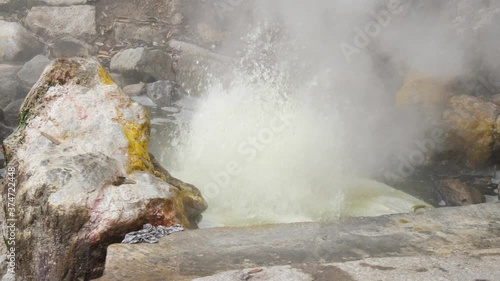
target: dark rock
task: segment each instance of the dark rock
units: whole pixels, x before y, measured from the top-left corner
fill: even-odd
[[[9,126],[14,127],[18,126],[20,109],[24,101],[24,99],[19,99],[17,100],[12,102],[6,106],[3,110],[5,120],[4,123]]]
[[[182,96],[187,95],[177,83],[170,81],[166,80],[163,80],[148,84],[146,88],[146,93],[149,98],[156,104],[161,107],[168,106],[172,105],[175,102],[179,100]]]
[[[9,22],[0,20],[0,62],[25,61],[31,59],[35,55],[43,51],[43,46],[35,37],[17,22]]]
[[[7,106],[11,102],[22,97],[23,96],[20,85],[20,81],[17,77],[17,72],[22,68],[18,66],[8,65],[0,65],[0,108]]]
[[[485,199],[484,195],[477,189],[469,186],[459,180],[455,179],[449,179],[440,181],[436,187],[438,192],[447,205],[452,206],[461,206],[477,204],[484,203]]]
[[[36,55],[33,59],[26,63],[23,67],[17,74],[22,86],[24,91],[27,93],[31,88],[38,80],[40,76],[46,67],[50,62],[48,58],[42,55]]]
[[[116,54],[111,60],[110,68],[113,71],[124,75],[127,80],[134,81],[131,84],[143,81],[168,80],[175,80],[175,75],[172,69],[172,58],[169,54],[159,50],[152,50],[144,48],[137,48],[135,49],[127,49]]]
[[[121,74],[117,73],[110,73],[110,75],[113,80],[118,86],[122,88],[131,83],[127,83],[127,81],[125,77]]]
[[[92,55],[96,53],[96,48],[80,40],[70,37],[64,37],[66,38],[56,39],[53,45],[50,49],[50,53],[51,57],[56,58],[66,58],[78,56],[88,56]]]

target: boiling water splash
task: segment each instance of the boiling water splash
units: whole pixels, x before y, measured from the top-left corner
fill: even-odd
[[[322,75],[304,75],[300,83],[292,78],[290,62],[272,58],[267,60],[262,58],[262,52],[271,50],[260,35],[251,34],[253,44],[242,63],[249,62],[251,67],[243,67],[232,75],[232,83],[228,86],[213,84],[200,100],[188,125],[182,128],[179,137],[170,141],[175,154],[160,160],[177,176],[196,185],[207,199],[209,207],[204,216],[207,225],[240,225],[321,220],[338,218],[352,210],[358,216],[361,212],[352,204],[357,200],[368,210],[377,210],[376,214],[409,211],[408,204],[424,204],[416,199],[411,203],[405,198],[403,203],[382,210],[368,207],[371,198],[383,198],[373,194],[363,199],[361,190],[367,190],[376,185],[377,194],[387,193],[397,197],[391,188],[367,181],[350,181],[357,176],[352,166],[346,165],[352,152],[346,151],[345,123],[329,81],[330,77]],[[274,49],[286,52],[284,48],[273,46]]]
[[[217,222],[226,224],[300,221],[317,219],[318,212],[334,209],[341,205],[342,197],[334,196],[327,199],[323,195],[321,190],[330,189],[340,168],[335,156],[341,146],[341,124],[336,122],[335,117],[323,115],[318,112],[309,112],[307,106],[279,95],[275,89],[261,86],[237,85],[226,90],[215,87],[200,104],[187,132],[182,146],[178,148],[180,169],[177,174],[199,186],[211,206],[208,212],[208,218],[212,214],[218,217]],[[324,126],[329,123],[334,125],[329,130]]]

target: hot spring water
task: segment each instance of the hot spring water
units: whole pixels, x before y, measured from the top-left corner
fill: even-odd
[[[200,98],[187,98],[181,102],[192,101],[177,114],[178,121],[170,127],[168,135],[155,135],[156,143],[152,149],[162,163],[173,175],[197,186],[208,201],[209,207],[200,226],[240,225],[328,220],[348,216],[370,216],[411,211],[412,206],[426,204],[421,201],[381,183],[362,178],[366,175],[364,167],[376,163],[373,156],[374,146],[366,148],[366,139],[371,133],[367,130],[370,112],[366,112],[366,119],[360,123],[351,118],[365,110],[352,103],[345,93],[336,96],[336,72],[328,69],[312,75],[304,75],[299,83],[290,73],[292,69],[285,65],[268,65],[267,61],[262,65],[250,66],[251,71],[240,70],[231,74],[230,84],[214,82]],[[359,156],[366,154],[366,159]]]

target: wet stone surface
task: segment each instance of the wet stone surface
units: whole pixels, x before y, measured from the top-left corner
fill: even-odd
[[[302,269],[320,280],[336,280],[327,278],[317,268],[333,263],[341,263],[369,258],[396,258],[420,256],[437,258],[445,256],[464,255],[473,251],[498,249],[500,244],[500,204],[483,204],[457,208],[443,208],[430,211],[420,211],[416,214],[393,215],[374,218],[364,218],[335,223],[307,223],[240,228],[219,228],[188,231],[160,239],[159,243],[154,245],[138,244],[139,245],[117,244],[109,246],[104,275],[98,280],[147,280],[164,280],[165,276],[180,281],[209,276],[225,271],[263,267],[287,265]],[[346,276],[346,271],[333,268],[330,276]],[[381,263],[379,268],[389,268],[391,263]],[[378,266],[375,262],[366,261],[368,265]],[[358,265],[362,268],[370,269],[373,267]],[[491,255],[500,255],[500,249]],[[388,275],[392,270],[385,271]],[[446,265],[446,258],[442,263]]]

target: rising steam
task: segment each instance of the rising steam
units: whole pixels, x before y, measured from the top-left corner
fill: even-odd
[[[335,218],[346,214],[347,206],[352,206],[355,200],[363,201],[361,193],[355,198],[349,198],[349,189],[355,188],[381,190],[378,183],[355,180],[361,178],[379,178],[384,171],[391,168],[391,159],[409,152],[431,125],[417,115],[402,114],[395,109],[395,95],[410,68],[432,76],[445,77],[461,75],[467,72],[467,62],[464,58],[465,47],[442,21],[435,3],[424,1],[323,0],[313,2],[276,0],[274,1],[254,1],[252,13],[241,23],[236,11],[225,20],[239,29],[230,31],[228,39],[219,51],[239,58],[240,62],[235,69],[231,69],[220,81],[233,81],[229,84],[213,83],[197,105],[192,120],[181,129],[181,134],[174,141],[176,154],[162,160],[175,175],[199,186],[211,205],[206,218],[213,224],[235,224],[302,221]]]

